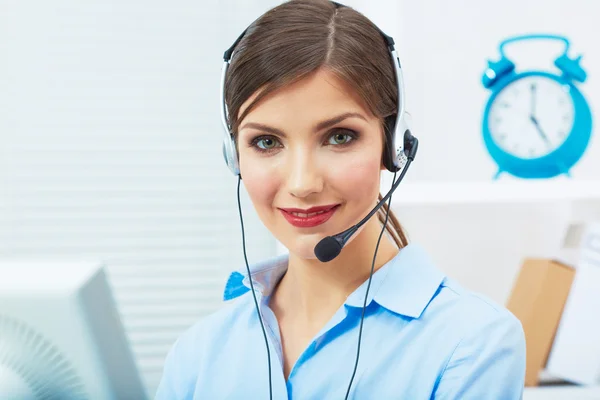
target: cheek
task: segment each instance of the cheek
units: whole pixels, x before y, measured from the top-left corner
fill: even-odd
[[[262,211],[271,207],[274,198],[280,186],[276,172],[268,163],[261,162],[258,160],[252,160],[251,157],[240,157],[240,169],[242,177],[242,181],[255,208],[258,214],[263,215]]]
[[[346,200],[360,201],[358,203],[371,204],[376,198],[379,193],[381,164],[377,157],[359,155],[357,154],[342,162],[333,164],[329,170],[329,182],[335,187],[336,191],[340,192]]]

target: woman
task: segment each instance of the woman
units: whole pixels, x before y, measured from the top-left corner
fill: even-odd
[[[179,338],[168,354],[156,399],[519,399],[522,395],[525,367],[525,346],[523,330],[518,320],[504,308],[463,288],[440,272],[418,245],[409,244],[400,224],[386,205],[378,210],[378,218],[369,218],[329,263],[315,258],[315,246],[323,238],[343,231],[365,217],[380,200],[380,171],[391,166],[385,156],[401,101],[393,62],[378,27],[357,11],[323,0],[291,0],[272,9],[256,20],[235,45],[235,51],[225,79],[225,99],[229,116],[228,126],[234,137],[240,175],[261,221],[289,251],[289,256],[278,257],[249,267],[251,278],[244,268],[232,275],[224,292],[228,305],[194,325]]]

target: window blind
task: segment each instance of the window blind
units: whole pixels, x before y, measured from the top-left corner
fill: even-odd
[[[246,14],[248,6],[237,12],[230,2],[69,0],[25,2],[0,0],[0,247],[0,253],[12,256],[88,256],[105,261],[124,325],[150,396],[154,394],[162,373],[164,357],[178,335],[204,315],[219,308],[226,276],[233,268],[244,267],[236,199],[236,180],[225,167],[221,151],[221,130],[218,99],[222,54],[260,9]],[[275,242],[259,222],[244,192],[242,192],[249,261],[275,254]]]

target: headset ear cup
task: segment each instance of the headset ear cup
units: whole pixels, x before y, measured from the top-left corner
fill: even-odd
[[[223,143],[223,155],[226,163],[228,167],[234,175],[239,175],[240,173],[239,169],[239,165],[236,146],[235,141],[232,137],[231,140],[227,141]]]
[[[394,137],[393,137],[396,120],[396,113],[385,118],[384,122],[385,140],[383,152],[383,165],[391,172],[395,172],[398,170],[395,166],[393,161],[395,157],[394,141]]]

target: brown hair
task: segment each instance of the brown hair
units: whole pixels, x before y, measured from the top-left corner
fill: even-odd
[[[373,115],[380,118],[385,142],[390,141],[390,133],[386,125],[386,118],[394,118],[397,111],[397,98],[398,94],[393,64],[385,42],[375,25],[361,13],[349,7],[337,7],[329,0],[289,0],[269,10],[252,24],[234,50],[225,84],[225,99],[229,114],[231,131],[236,138],[240,122],[265,97],[280,88],[300,80],[325,67],[357,92]],[[386,230],[399,248],[406,246],[408,241],[403,229],[393,212],[389,209],[389,217]],[[251,104],[239,115],[241,105],[259,90],[258,94]],[[387,202],[378,212],[379,221],[383,223],[387,209]]]

